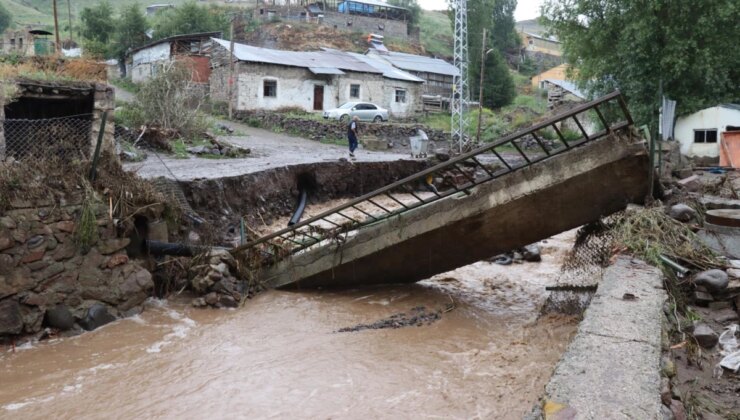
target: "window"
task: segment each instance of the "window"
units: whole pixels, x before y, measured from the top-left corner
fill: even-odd
[[[717,143],[717,129],[702,129],[700,130],[694,130],[694,143]]]
[[[277,95],[277,82],[273,80],[265,80],[263,84],[263,96],[266,97],[276,97]]]
[[[358,84],[351,84],[350,87],[350,98],[359,98],[360,96],[360,85]]]
[[[398,103],[406,103],[406,91],[401,89],[396,89],[395,92],[395,102]]]
[[[18,48],[21,49],[23,48],[23,38],[19,38],[18,41]]]

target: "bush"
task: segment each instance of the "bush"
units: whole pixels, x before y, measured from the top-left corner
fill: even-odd
[[[114,118],[116,123],[123,126],[131,128],[137,128],[143,125],[147,124],[147,119],[142,109],[135,105],[131,104],[127,104],[115,109]]]
[[[188,137],[204,131],[207,127],[207,121],[199,111],[202,105],[202,93],[197,85],[191,81],[191,73],[188,66],[179,62],[172,62],[161,66],[158,73],[151,79],[142,85],[136,96],[142,112],[147,120],[147,125],[154,125],[166,130],[175,130],[182,136]]]

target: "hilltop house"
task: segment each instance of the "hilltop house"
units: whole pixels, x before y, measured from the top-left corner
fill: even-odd
[[[220,37],[222,32],[201,33],[178,35],[162,39],[137,48],[131,51],[129,55],[131,61],[127,72],[131,75],[133,83],[140,83],[147,80],[154,75],[162,64],[173,61],[179,61],[187,64],[191,69],[193,82],[207,84],[210,76],[210,54],[213,44],[210,37]]]
[[[307,52],[282,51],[239,44],[235,44],[233,58],[229,52],[229,41],[214,38],[215,46],[212,53],[212,71],[210,81],[211,99],[215,101],[229,101],[229,65],[231,60],[235,61],[235,73],[233,103],[234,109],[242,111],[275,110],[288,107],[295,107],[308,111],[318,111],[334,108],[346,102],[367,101],[388,109],[395,117],[407,117],[421,110],[421,95],[423,80],[368,57],[329,49]]]
[[[740,104],[722,104],[695,112],[695,113],[677,118],[674,130],[674,137],[680,144],[681,153],[688,156],[705,157],[715,158],[720,156],[720,151],[723,146],[722,139],[727,133],[740,131]]]
[[[523,31],[519,31],[519,35],[523,43],[524,49],[529,52],[541,53],[554,56],[562,56],[562,51],[561,42],[554,38]]]
[[[0,38],[0,53],[11,54],[17,54],[23,56],[44,56],[53,53],[55,49],[54,42],[47,38],[53,34],[47,31],[28,26],[22,29],[9,29],[4,32]]]

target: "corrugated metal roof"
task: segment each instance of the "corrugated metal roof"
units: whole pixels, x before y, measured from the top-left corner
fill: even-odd
[[[389,52],[386,54],[378,54],[379,57],[387,61],[394,66],[403,70],[422,72],[426,72],[451,76],[455,76],[459,74],[457,68],[451,64],[443,60],[435,58],[416,55],[397,52]]]
[[[357,3],[375,6],[378,7],[384,7],[396,9],[407,10],[406,8],[398,6],[391,5],[383,1],[377,0],[348,0],[347,3]]]
[[[551,83],[560,87],[566,90],[576,96],[582,99],[587,99],[587,95],[580,90],[573,82],[565,80],[551,79],[544,79],[544,81]]]
[[[222,36],[222,32],[218,31],[216,32],[210,32],[187,34],[183,34],[172,36],[158,40],[152,42],[142,46],[132,49],[129,53],[130,55],[141,50],[149,48],[153,46],[158,45],[162,43],[167,43],[179,40],[190,39],[212,38],[213,37]]]
[[[392,66],[391,64],[377,57],[354,53],[345,53],[372,66],[383,72],[383,76],[390,79],[400,80],[414,82],[423,83],[424,80]]]
[[[337,75],[341,75],[345,74],[344,72],[336,68],[328,67],[310,67],[309,70],[314,74],[322,74]]]
[[[740,112],[740,104],[728,103],[726,104],[721,104],[720,107],[721,107],[734,110],[739,110]]]
[[[355,59],[340,51],[324,51],[300,52],[276,50],[234,43],[234,56],[240,61],[254,62],[270,64],[276,64],[288,66],[306,68],[318,67],[341,69],[340,70],[379,74],[383,72],[378,70],[362,61]],[[228,50],[230,47],[230,42],[226,40],[214,38],[214,41]]]

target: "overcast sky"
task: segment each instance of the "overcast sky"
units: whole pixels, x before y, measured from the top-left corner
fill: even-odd
[[[515,14],[515,20],[518,21],[532,19],[539,16],[539,10],[542,0],[518,0],[517,7]],[[446,0],[418,0],[418,2],[422,8],[429,10],[447,10],[447,4]]]

